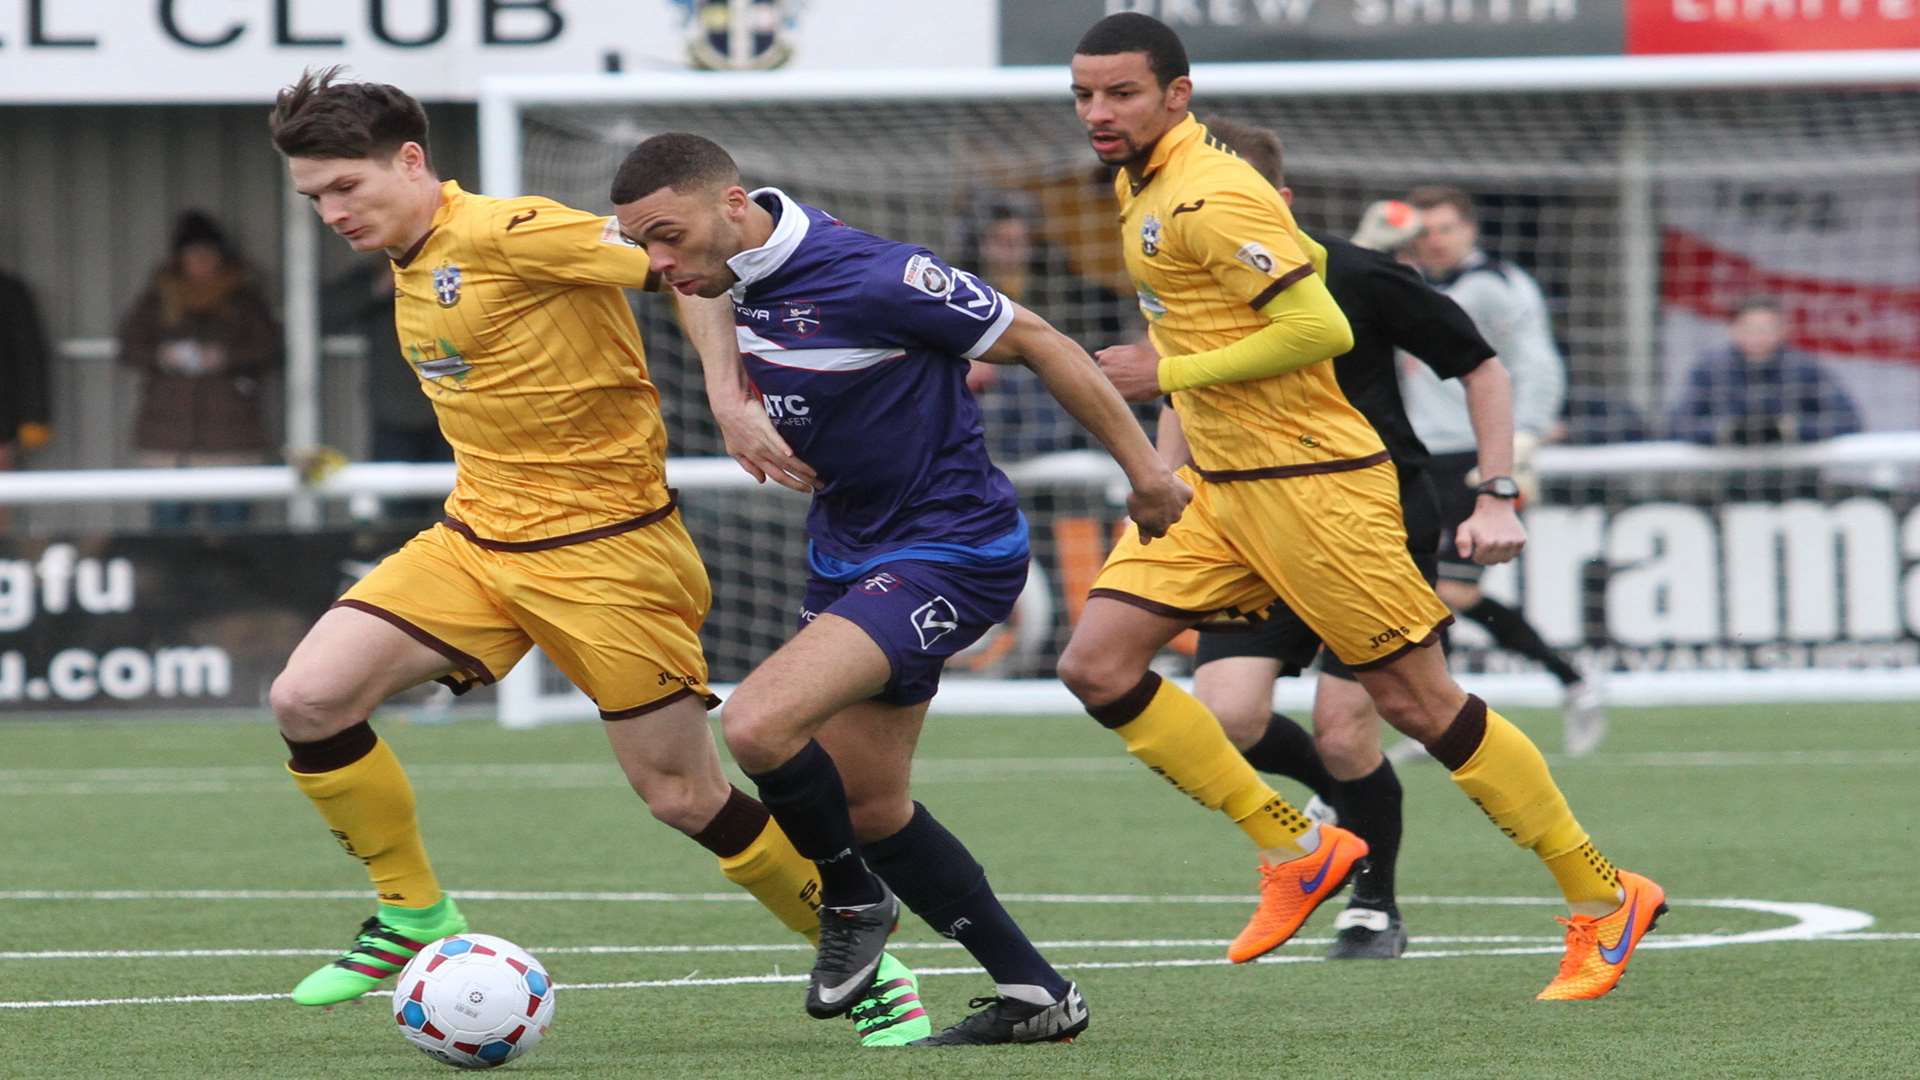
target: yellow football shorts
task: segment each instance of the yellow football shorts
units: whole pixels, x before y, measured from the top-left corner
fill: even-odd
[[[1452,619],[1408,554],[1394,466],[1388,461],[1359,469],[1268,479],[1208,482],[1187,468],[1180,474],[1195,490],[1194,500],[1167,536],[1143,545],[1130,524],[1095,580],[1091,595],[1111,597],[1159,614],[1196,621],[1218,614],[1256,618],[1277,597],[1284,600],[1344,663],[1357,671],[1379,666],[1434,637]]]
[[[421,532],[335,602],[380,617],[447,657],[454,670],[443,680],[458,691],[502,677],[534,644],[599,707],[603,719],[616,720],[647,713],[689,696],[701,696],[711,707],[719,703],[706,686],[707,668],[699,633],[712,601],[708,575],[677,511],[647,525],[610,536],[536,550],[493,551],[439,523]]]

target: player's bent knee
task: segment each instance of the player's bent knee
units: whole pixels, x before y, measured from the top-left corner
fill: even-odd
[[[269,703],[280,730],[288,738],[297,742],[315,741],[335,734],[364,718],[349,699],[326,685],[324,681],[289,668],[281,672],[269,689]]]
[[[806,743],[804,738],[796,738],[791,726],[776,711],[756,707],[754,702],[728,701],[722,713],[722,734],[730,751],[743,768],[750,772],[762,772],[778,766]]]
[[[1110,655],[1102,656],[1085,647],[1076,649],[1071,643],[1058,662],[1058,675],[1070,691],[1083,703],[1093,705],[1111,703],[1137,685],[1144,674],[1144,670]]]
[[[875,797],[857,798],[849,791],[849,810],[856,837],[861,843],[872,843],[894,835],[906,827],[912,818],[913,808],[911,799],[903,791]]]
[[[1257,698],[1243,698],[1223,697],[1216,700],[1203,695],[1200,700],[1217,717],[1229,739],[1237,747],[1243,749],[1253,745],[1265,734],[1272,717],[1271,703]]]
[[[655,776],[644,783],[634,783],[635,790],[645,802],[651,815],[660,822],[687,834],[698,833],[711,823],[720,806],[724,805],[727,796],[724,786],[718,791],[710,791],[696,778],[684,776]]]

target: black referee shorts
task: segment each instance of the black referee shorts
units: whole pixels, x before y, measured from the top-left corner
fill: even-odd
[[[1353,682],[1355,674],[1329,650],[1324,650],[1320,637],[1285,604],[1277,599],[1266,611],[1258,623],[1209,624],[1201,627],[1195,659],[1197,667],[1216,660],[1238,657],[1257,657],[1279,660],[1284,676],[1300,675],[1320,654],[1322,673]],[[1413,560],[1429,584],[1436,582],[1441,529],[1440,504],[1427,468],[1398,469],[1403,519]]]
[[[1465,480],[1477,464],[1477,453],[1470,452],[1433,455],[1429,465],[1430,476],[1438,498],[1440,525],[1438,548],[1440,578],[1477,586],[1484,575],[1485,567],[1468,559],[1460,559],[1454,544],[1455,530],[1473,515],[1478,496]]]

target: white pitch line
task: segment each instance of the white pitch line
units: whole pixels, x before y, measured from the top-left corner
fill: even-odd
[[[279,767],[245,765],[196,767],[156,766],[0,769],[0,797],[251,794],[284,791],[289,783]],[[1920,749],[1898,748],[1882,750],[1724,750],[1605,753],[1565,763],[1581,767],[1740,768],[1787,767],[1920,768]],[[508,764],[427,762],[409,765],[409,774],[418,790],[458,790],[480,780],[502,789],[575,790],[625,786],[614,764],[574,762]],[[1131,757],[1116,755],[1024,758],[928,758],[915,761],[915,780],[935,783],[1025,781],[1037,776],[1065,776],[1130,772],[1142,768]]]
[[[805,983],[807,975],[774,972],[756,975],[701,977],[696,974],[670,979],[555,984],[557,988],[571,992],[605,990],[712,988]],[[39,1001],[0,1001],[0,1009],[33,1009],[167,1004],[246,1003],[289,999],[287,993],[264,993],[97,999],[66,999]],[[1061,964],[1067,971],[1226,967],[1231,963],[1222,956],[1131,961],[1102,961]],[[1504,956],[1551,955],[1560,951],[1560,944],[1481,950],[1410,950],[1402,959],[1425,960]],[[1646,938],[1638,948],[1682,948],[1754,943],[1754,935],[1684,935],[1670,939]],[[1920,934],[1804,934],[1799,937],[1774,939],[1814,941],[1920,940]],[[915,969],[919,977],[974,976],[985,974],[980,967],[936,967]],[[1256,964],[1326,963],[1324,954],[1288,954],[1261,958]],[[364,996],[371,998],[389,997],[391,991],[375,990]],[[1805,931],[1803,926],[1784,929]]]
[[[338,956],[339,948],[232,948],[224,949],[153,949],[0,951],[0,961],[131,959],[204,959]],[[528,950],[539,956],[570,955],[633,955],[754,954],[778,952],[813,952],[815,947],[804,941],[752,944],[531,946]],[[1034,942],[1037,948],[1053,950],[1104,949],[1123,950],[1227,946],[1229,939],[1193,939],[1065,940]],[[1549,944],[1560,941],[1560,937],[1509,935],[1415,935],[1408,940],[1414,944]],[[964,947],[953,941],[891,941],[890,951],[957,950]],[[1304,946],[1330,946],[1334,938],[1301,937],[1291,941]]]

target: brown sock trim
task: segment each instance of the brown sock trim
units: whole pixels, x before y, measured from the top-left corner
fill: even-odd
[[[289,769],[299,773],[324,773],[343,768],[356,762],[371,753],[378,742],[378,738],[368,722],[363,721],[328,737],[310,742],[298,742],[282,737],[290,752]]]
[[[1485,739],[1488,709],[1486,703],[1475,695],[1469,694],[1465,703],[1444,732],[1432,742],[1425,744],[1431,755],[1451,772],[1457,771],[1469,761]]]
[[[763,833],[770,818],[770,813],[763,804],[734,787],[730,787],[730,793],[726,802],[711,821],[699,832],[691,835],[691,839],[722,859],[732,858],[744,851]]]
[[[1159,674],[1149,670],[1136,685],[1114,701],[1105,705],[1088,707],[1087,712],[1104,727],[1111,730],[1124,725],[1139,717],[1161,687],[1162,679]]]

